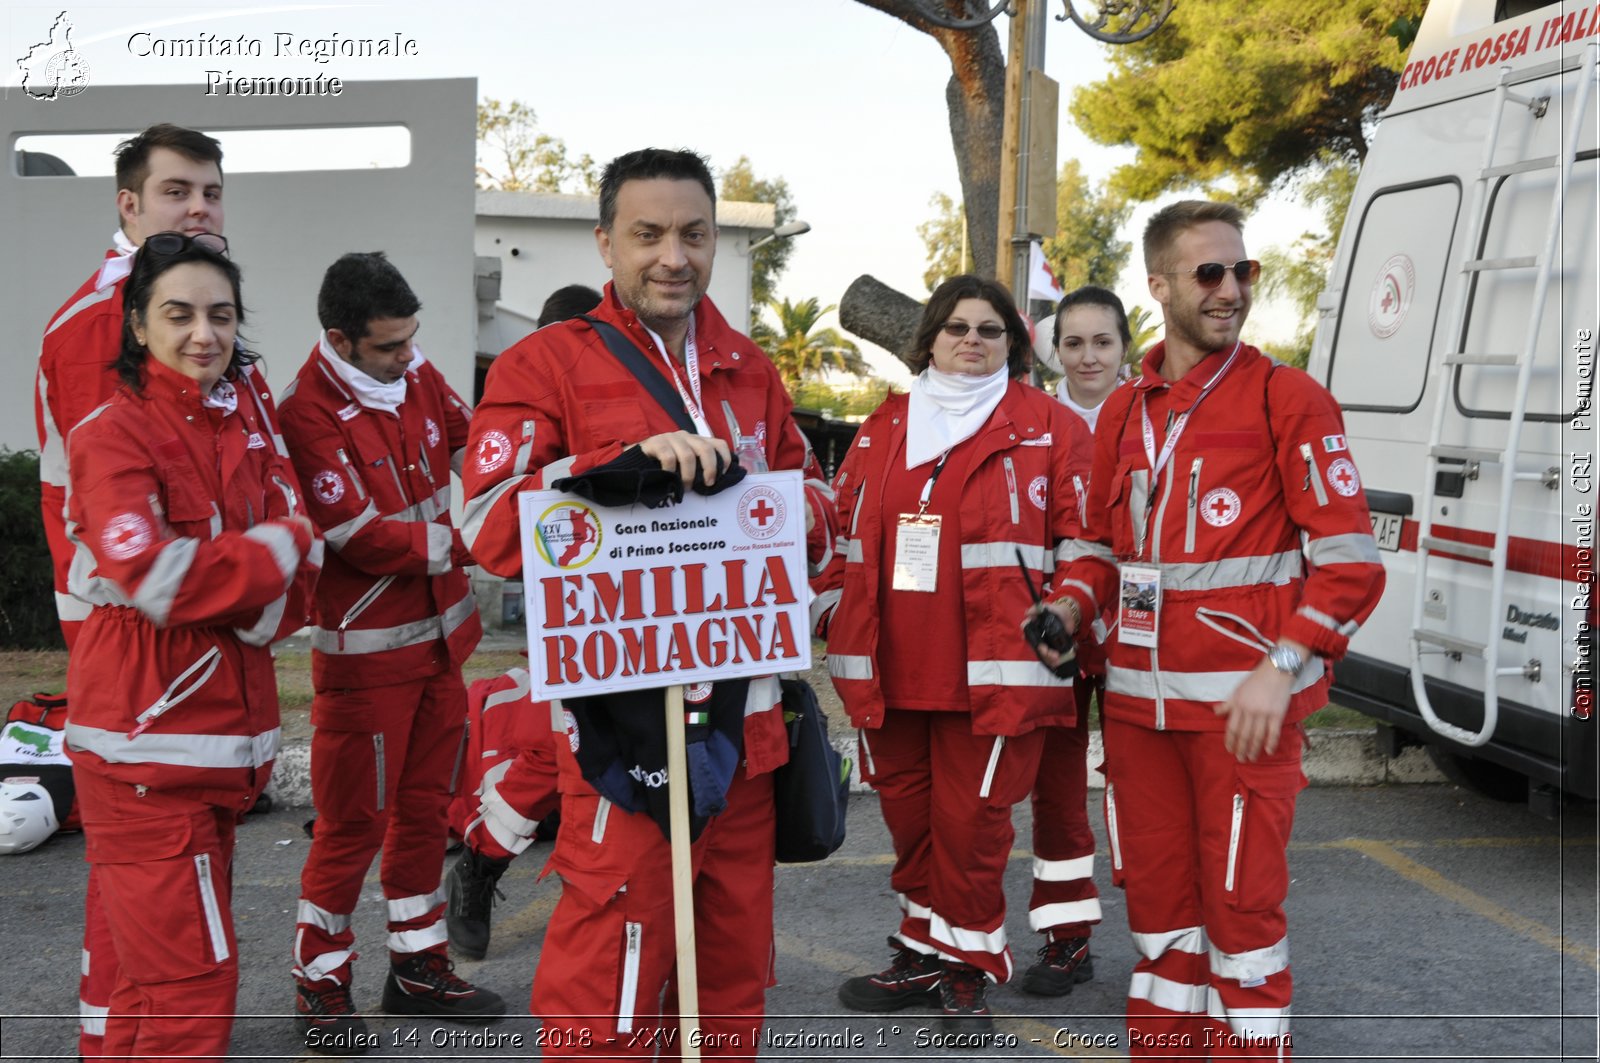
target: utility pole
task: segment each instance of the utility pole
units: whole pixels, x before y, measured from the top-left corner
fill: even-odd
[[[1043,73],[1047,11],[1046,0],[1013,0],[1015,11],[1010,24],[1003,121],[997,271],[999,279],[1008,282],[1019,309],[1027,313],[1031,239],[1053,234],[1055,227],[1055,155],[1059,91],[1056,83]]]

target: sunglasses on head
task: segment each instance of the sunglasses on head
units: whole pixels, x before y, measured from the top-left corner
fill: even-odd
[[[225,237],[210,233],[185,234],[176,231],[166,231],[149,236],[144,242],[143,247],[151,253],[164,256],[176,254],[195,246],[224,255],[228,254],[228,243]]]
[[[1005,335],[1007,331],[1004,326],[991,323],[986,323],[975,326],[960,322],[952,321],[944,324],[939,328],[948,336],[955,339],[964,339],[970,331],[975,329],[980,337],[986,340],[992,340],[997,339]]]
[[[1230,271],[1240,285],[1253,283],[1259,278],[1261,266],[1259,260],[1238,260],[1230,265],[1216,262],[1203,263],[1191,270],[1169,272],[1164,275],[1188,275],[1193,277],[1198,287],[1207,290],[1215,289],[1221,284],[1226,274]]]

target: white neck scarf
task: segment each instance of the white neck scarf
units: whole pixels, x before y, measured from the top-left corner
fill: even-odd
[[[203,406],[222,410],[227,415],[235,414],[237,407],[237,392],[233,384],[225,379],[219,379],[213,386],[210,392],[202,402]]]
[[[360,404],[368,408],[393,414],[405,401],[407,393],[407,376],[403,375],[393,383],[382,383],[346,361],[332,347],[324,330],[319,336],[318,345],[320,352],[340,379],[350,390]],[[413,359],[408,368],[407,373],[420,367],[424,359],[414,344],[412,348]]]
[[[1065,378],[1058,385],[1056,396],[1063,405],[1084,420],[1092,433],[1096,430],[1099,413],[1104,404],[1104,398],[1095,407],[1085,407],[1076,402],[1071,396]]]
[[[997,407],[1009,384],[1009,368],[1005,364],[988,376],[943,373],[930,364],[912,383],[909,394],[908,427],[906,442],[907,469],[930,461],[976,434]]]
[[[101,290],[116,283],[130,274],[133,256],[138,249],[119,227],[113,234],[113,244],[119,254],[115,257],[106,260],[96,280],[96,290]]]

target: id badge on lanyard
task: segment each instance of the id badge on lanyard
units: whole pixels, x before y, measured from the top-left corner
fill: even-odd
[[[1119,566],[1120,586],[1120,599],[1118,619],[1118,640],[1125,644],[1155,649],[1157,645],[1161,591],[1161,570],[1155,566],[1124,564]]]
[[[892,590],[931,593],[936,591],[942,515],[927,513],[933,487],[950,454],[947,450],[939,459],[923,489],[918,513],[912,514],[899,514],[896,525],[895,560],[891,586]]]

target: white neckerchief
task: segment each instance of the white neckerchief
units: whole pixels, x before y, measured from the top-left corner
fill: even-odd
[[[997,407],[1009,384],[1009,366],[1003,365],[988,376],[943,373],[930,365],[910,384],[906,457],[908,470],[929,461],[976,434]]]
[[[662,337],[639,321],[662,355],[672,379],[699,435],[709,437],[714,436],[703,414],[700,378],[694,319],[691,314],[684,342],[685,346],[684,372],[680,374],[678,367]],[[684,375],[688,376],[689,388],[684,387]]]
[[[403,375],[392,383],[384,384],[344,360],[332,347],[324,330],[319,336],[318,349],[339,378],[350,390],[360,404],[368,408],[393,414],[405,402],[407,393],[407,376]],[[414,343],[412,349],[413,360],[408,367],[408,373],[420,367],[425,359]]]
[[[113,234],[113,245],[120,254],[105,261],[96,279],[95,287],[97,291],[114,284],[126,277],[131,272],[133,256],[139,248],[133,244],[119,227]]]
[[[235,414],[237,407],[237,391],[233,384],[225,379],[219,379],[213,386],[210,392],[201,403],[204,407],[220,409],[227,415]]]
[[[1085,407],[1079,404],[1071,397],[1065,378],[1058,385],[1056,396],[1064,406],[1084,420],[1092,434],[1096,429],[1097,422],[1100,411],[1103,407],[1105,399],[1103,396],[1100,403],[1093,407]]]

